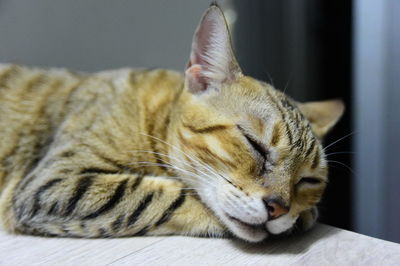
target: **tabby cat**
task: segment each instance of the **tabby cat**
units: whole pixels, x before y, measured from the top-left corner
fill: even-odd
[[[316,206],[326,186],[328,170],[321,139],[340,117],[344,108],[342,102],[336,100],[301,104],[294,101],[268,84],[244,75],[233,54],[228,29],[222,12],[216,4],[212,4],[205,13],[194,35],[189,62],[184,74],[162,69],[151,70],[123,69],[92,74],[76,73],[61,69],[45,70],[15,65],[0,65],[0,218],[3,226],[8,232],[49,236],[80,237],[116,237],[142,235],[163,235],[174,234],[217,237],[232,235],[251,242],[258,242],[273,234],[289,233],[295,224],[307,230],[314,224],[317,216]]]

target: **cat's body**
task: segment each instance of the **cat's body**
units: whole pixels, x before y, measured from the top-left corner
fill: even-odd
[[[290,230],[299,218],[307,229],[315,222],[315,205],[319,200],[326,184],[327,168],[319,138],[335,123],[343,110],[338,102],[325,102],[326,113],[320,104],[300,105],[266,84],[243,75],[232,56],[226,31],[222,25],[223,18],[217,6],[211,6],[196,34],[190,62],[185,75],[165,70],[137,70],[127,69],[103,72],[90,75],[69,72],[65,70],[43,70],[13,65],[1,65],[0,71],[0,219],[6,231],[45,235],[87,237],[116,237],[121,236],[175,234],[221,236],[231,233],[249,241],[260,241],[270,233],[278,234]],[[217,51],[209,51],[204,62],[196,49],[202,46],[205,38],[208,49],[214,35],[201,36],[205,27],[211,27],[210,32],[220,30]],[[218,66],[211,64],[221,56]]]
[[[168,153],[168,145],[147,135],[167,141],[173,103],[183,90],[183,75],[165,70],[119,70],[90,75],[73,74],[64,70],[42,70],[10,65],[1,67],[0,73],[1,95],[0,123],[2,144],[0,148],[1,176],[1,217],[9,231],[53,235],[91,237],[134,235],[150,224],[158,224],[154,233],[177,233],[173,229],[161,225],[160,220],[167,215],[167,211],[177,200],[183,213],[187,208],[193,210],[193,218],[183,218],[190,226],[185,233],[196,232],[196,227],[202,227],[197,216],[203,217],[207,214],[211,223],[198,230],[198,235],[209,226],[211,235],[214,227],[219,226],[206,209],[187,191],[182,189],[182,185],[170,178],[172,172],[164,167],[137,164],[137,162],[147,162],[160,163],[168,161],[166,157],[148,152]],[[132,217],[141,200],[152,194],[152,203],[147,206],[147,212],[154,213],[133,223]],[[79,199],[72,196],[79,191],[83,193],[93,193],[93,206],[77,206]],[[114,195],[119,198],[109,205],[109,209],[97,217],[81,219],[108,203]],[[34,223],[36,228],[26,227],[25,224]],[[93,185],[89,187],[96,179],[99,188]],[[61,193],[69,193],[63,200]],[[45,220],[50,220],[50,227]]]

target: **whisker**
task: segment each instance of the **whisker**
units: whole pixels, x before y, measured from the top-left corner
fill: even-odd
[[[176,157],[168,155],[163,153],[151,151],[138,150],[136,151],[129,151],[133,153],[133,152],[154,154],[158,155],[162,157],[166,157],[170,159],[173,159],[184,164],[185,165],[191,168],[204,174],[204,173],[197,168],[196,168],[190,164],[184,161],[179,159]],[[171,165],[172,165],[172,163],[164,161],[163,159],[159,159],[164,163],[167,163]]]
[[[135,151],[129,151],[133,153],[136,152],[140,153],[141,152],[143,153],[156,154],[163,157],[167,157],[167,158],[171,159],[171,158],[176,160],[196,170],[198,170],[191,165],[182,160],[179,159],[173,156],[168,155],[163,153],[151,151],[139,150]],[[162,159],[160,159],[162,162],[167,164],[173,166],[172,163],[166,161]]]
[[[326,147],[323,148],[323,151],[326,151],[328,148],[337,143],[352,135],[356,133],[354,130],[353,132],[352,132],[348,134],[343,137],[342,137],[326,146]]]
[[[326,156],[334,155],[341,154],[355,154],[355,152],[334,152],[332,153],[326,154]]]
[[[232,184],[232,181],[225,177],[219,174],[213,169],[209,166],[201,162],[196,158],[184,152],[180,149],[174,145],[171,144],[161,139],[151,135],[143,133],[140,133],[143,135],[152,138],[165,144],[169,146],[175,150],[185,155],[200,165],[205,168],[210,172],[214,174],[215,176],[223,178],[227,182]],[[214,155],[213,158],[215,159]]]
[[[190,176],[196,178],[190,180],[192,181],[201,183],[202,182],[205,184],[215,187],[214,184],[201,178],[201,177],[194,173],[187,170],[185,170],[175,166],[167,164],[154,163],[150,162],[135,162],[130,164],[133,165],[137,164],[140,166],[162,166],[167,168],[174,169],[178,171],[182,172]],[[180,175],[179,177],[181,177]],[[186,175],[185,177],[187,177]]]
[[[197,161],[195,162],[199,163],[201,162],[197,159],[193,157],[187,153],[186,153],[174,145],[171,144],[161,139],[151,135],[143,133],[139,133],[145,136],[149,137],[161,142],[179,152],[186,156],[194,161]],[[203,167],[210,168],[206,165],[202,164]],[[211,169],[208,170],[212,171]]]
[[[172,169],[176,170],[176,171],[184,173],[184,175],[179,175],[178,178],[182,181],[186,181],[184,180],[186,177],[186,180],[192,183],[204,184],[212,187],[215,188],[216,186],[207,179],[204,179],[196,174],[192,172],[178,167],[170,164],[164,164],[149,162],[136,162],[131,164],[136,164],[140,166],[161,166]],[[209,177],[203,173],[204,177],[207,178]],[[193,177],[191,178],[189,180],[189,177]]]
[[[157,163],[141,161],[140,162],[135,162],[130,164],[133,165],[137,164],[141,166],[159,166],[174,169],[184,172],[192,176],[193,175],[198,176],[187,170],[185,170],[175,166],[169,164]]]
[[[338,161],[329,160],[326,162],[331,163],[336,163],[344,167],[350,171],[354,176],[355,174],[355,173],[350,167],[343,163]]]
[[[269,72],[265,66],[264,69],[264,70],[268,77],[270,84],[274,87],[275,87],[274,82]]]
[[[165,144],[182,154],[187,156],[190,159],[195,162],[200,166],[203,168],[201,172],[198,168],[191,167],[202,174],[204,178],[206,178],[210,179],[210,178],[209,173],[210,174],[212,175],[216,178],[222,179],[226,182],[230,184],[234,187],[235,187],[234,183],[233,182],[230,178],[223,175],[214,170],[210,165],[205,164],[195,157],[195,155],[190,155],[174,145],[154,136],[144,133],[140,133],[140,134],[154,139],[160,142]],[[203,183],[205,181],[197,175],[193,176],[193,172],[191,176],[192,177],[196,177],[194,178],[201,179]],[[172,156],[165,154],[162,155],[171,158]],[[212,185],[215,188],[214,184],[208,181],[208,184]],[[216,160],[215,156],[211,155],[210,156],[215,160]],[[209,174],[206,174],[202,171],[207,171]],[[177,160],[181,162],[183,161],[181,160]],[[175,166],[169,163],[169,165]]]
[[[291,81],[291,79],[289,79],[286,84],[284,88],[283,93],[285,93],[287,89],[288,88]]]

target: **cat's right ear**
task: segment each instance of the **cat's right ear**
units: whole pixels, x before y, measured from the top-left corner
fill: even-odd
[[[193,38],[190,59],[186,68],[185,75],[188,89],[193,93],[201,93],[211,89],[217,89],[224,82],[229,82],[234,80],[241,72],[240,68],[235,57],[232,49],[230,36],[226,21],[221,9],[216,4],[212,4],[204,14],[198,27],[197,28]]]
[[[305,117],[309,121],[314,132],[321,140],[335,124],[336,124],[343,114],[345,109],[344,103],[340,100],[335,100],[330,100],[315,102],[302,103],[298,105],[299,109]]]

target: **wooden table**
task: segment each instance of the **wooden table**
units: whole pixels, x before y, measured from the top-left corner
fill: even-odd
[[[305,234],[285,239],[270,240],[261,244],[247,244],[238,240],[224,239],[214,239],[183,237],[141,237],[117,239],[64,239],[9,235],[0,231],[0,265],[248,265],[380,265],[400,265],[400,244],[380,240],[355,233],[320,224]]]

